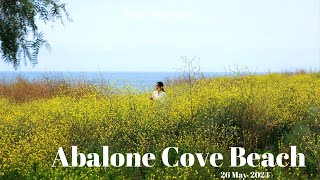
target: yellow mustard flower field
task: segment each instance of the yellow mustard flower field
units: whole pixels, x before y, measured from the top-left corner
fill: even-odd
[[[204,78],[196,80],[190,85],[182,80],[170,83],[165,87],[167,95],[165,101],[150,101],[150,91],[139,91],[130,87],[121,89],[106,85],[71,85],[49,81],[37,82],[29,82],[21,80],[10,83],[1,83],[0,88],[0,179],[219,179],[222,172],[230,172],[234,171],[248,173],[253,171],[270,172],[273,179],[320,179],[320,73],[298,73],[296,74],[281,74],[251,75],[228,77]],[[71,146],[77,146],[79,151],[83,153],[95,152],[101,155],[103,146],[108,146],[110,153],[121,153],[136,152],[143,154],[151,152],[157,156],[154,167],[61,167],[61,163],[56,163],[56,167],[52,167],[55,157],[60,146],[64,149],[67,159],[71,160]],[[246,153],[255,152],[260,154],[268,152],[276,155],[283,152],[289,152],[292,145],[296,146],[298,152],[304,152],[306,167],[251,167],[247,166],[239,167],[229,167],[230,147],[242,147],[246,149]],[[169,156],[169,162],[176,162],[182,153],[211,153],[218,152],[223,154],[224,162],[221,167],[214,167],[209,164],[202,168],[196,161],[192,167],[168,167],[161,163],[161,152],[167,147],[178,147],[180,152]]]

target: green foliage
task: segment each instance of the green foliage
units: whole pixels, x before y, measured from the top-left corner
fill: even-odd
[[[110,87],[104,91],[86,91],[80,97],[62,93],[46,99],[37,99],[23,103],[17,103],[11,102],[5,98],[0,99],[0,178],[7,179],[123,179],[218,179],[221,171],[234,171],[246,173],[253,171],[272,172],[272,179],[320,179],[320,157],[319,124],[320,116],[320,77],[313,74],[286,75],[270,74],[261,76],[249,76],[227,77],[198,80],[192,94],[193,112],[190,112],[190,94],[184,91],[190,86],[186,83],[179,83],[166,87],[167,98],[165,102],[149,101],[149,93],[137,93],[128,89],[111,93]],[[117,168],[113,167],[99,168],[51,168],[53,161],[59,147],[63,147],[69,160],[70,156],[71,146],[77,146],[82,153],[95,152],[102,155],[101,146],[110,146],[110,153],[121,152],[119,153],[137,152],[141,154],[151,152],[155,154],[157,158],[155,167],[151,168]],[[289,152],[290,145],[297,146],[297,151],[305,154],[306,160],[306,167],[300,168],[266,168],[262,167],[252,168],[248,166],[233,168],[229,167],[230,163],[230,146],[240,146],[245,148],[247,153],[255,152],[261,154],[267,152],[276,155],[280,153]],[[209,165],[202,167],[198,164],[188,168],[182,166],[171,168],[164,166],[161,162],[161,153],[163,149],[170,146],[179,147],[179,154],[187,152],[213,153],[218,152],[223,154],[224,160],[223,167],[215,168]],[[169,161],[176,162],[178,155],[171,155]]]
[[[39,51],[42,46],[46,46],[49,50],[50,48],[48,43],[44,38],[43,32],[39,31],[38,27],[36,23],[38,18],[45,23],[52,21],[60,20],[63,24],[63,15],[65,15],[70,21],[68,13],[64,4],[59,3],[59,0],[0,0],[0,40],[1,44],[0,51],[2,55],[3,60],[8,63],[13,65],[16,70],[20,65],[21,60],[24,60],[25,65],[29,60],[33,66],[34,65],[37,64],[37,58]]]

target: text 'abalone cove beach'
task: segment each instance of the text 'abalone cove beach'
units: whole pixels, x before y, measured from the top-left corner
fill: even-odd
[[[120,1],[31,0],[25,1],[0,0],[0,179],[8,180],[39,179],[117,179],[167,179],[199,180],[224,179],[320,179],[320,1],[282,0],[236,0],[222,1],[216,0]]]

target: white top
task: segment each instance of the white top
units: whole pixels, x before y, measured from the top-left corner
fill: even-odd
[[[153,100],[164,99],[166,97],[166,93],[162,91],[158,92],[159,91],[155,91],[151,94],[153,95],[151,96]]]

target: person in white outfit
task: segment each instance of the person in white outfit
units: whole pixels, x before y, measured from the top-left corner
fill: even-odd
[[[157,82],[156,85],[156,91],[153,92],[150,98],[152,100],[160,100],[165,98],[166,96],[166,94],[164,88],[164,84],[161,82]]]

